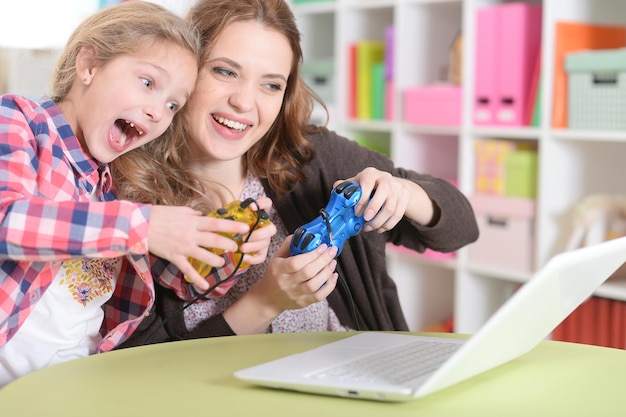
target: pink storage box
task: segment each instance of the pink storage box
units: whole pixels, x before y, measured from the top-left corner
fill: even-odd
[[[457,86],[447,85],[433,85],[429,86],[414,87],[406,89],[404,93],[404,119],[406,122],[425,125],[435,125],[458,126],[461,124],[461,88]]]
[[[494,267],[523,272],[534,272],[534,234],[535,200],[529,199],[477,194],[470,198],[477,220],[480,232],[479,239],[468,246],[468,259],[470,264],[490,267]]]

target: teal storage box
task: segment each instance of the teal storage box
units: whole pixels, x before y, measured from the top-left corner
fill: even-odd
[[[327,104],[334,102],[334,93],[335,87],[334,78],[335,66],[332,58],[327,59],[319,59],[304,61],[301,66],[300,73],[302,80]]]
[[[568,124],[569,128],[608,130],[626,130],[626,48],[619,49],[589,50],[567,54],[565,60],[565,67],[568,77]]]

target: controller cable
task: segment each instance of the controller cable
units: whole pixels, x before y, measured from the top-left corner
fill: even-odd
[[[143,344],[148,345],[159,330],[164,327],[173,317],[181,313],[195,303],[204,298],[222,284],[226,283],[234,279],[241,266],[243,259],[243,253],[232,273],[225,279],[211,286],[205,291],[199,294],[191,300],[186,303],[180,308],[164,318],[160,324],[151,332],[146,340]],[[357,331],[361,330],[357,317],[355,303],[350,288],[338,262],[337,264],[337,270],[339,281],[346,294],[351,315]],[[332,243],[332,230],[330,226],[329,215],[323,208],[319,211],[328,226],[330,240]],[[255,223],[252,226],[244,242],[248,242],[251,234],[257,228],[261,218],[257,215]],[[252,201],[256,204],[258,209],[258,202]]]
[[[359,323],[357,318],[356,309],[353,297],[350,288],[341,268],[339,262],[337,262],[336,271],[338,274],[338,279],[344,290],[348,299],[348,303],[354,324],[355,324],[355,330],[359,331],[360,329]],[[333,240],[332,229],[330,221],[328,212],[323,208],[319,211],[323,220],[325,221],[329,236],[329,240],[332,245]]]
[[[239,259],[232,273],[226,278],[216,283],[203,292],[197,295],[191,300],[186,303],[180,308],[164,318],[160,324],[153,330],[143,344],[145,345],[149,344],[156,333],[158,331],[163,327],[175,316],[181,313],[195,303],[204,298],[218,287],[234,279],[241,266],[243,259],[243,253],[240,254],[242,255]],[[245,244],[249,239],[254,230],[259,226],[260,218],[257,213],[255,224],[253,224],[244,241]],[[257,201],[251,201],[257,205],[257,211],[259,207]]]

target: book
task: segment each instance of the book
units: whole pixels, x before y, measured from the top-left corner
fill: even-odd
[[[542,97],[542,90],[541,85],[538,85],[536,93],[534,100],[534,103],[532,111],[530,125],[534,127],[540,127],[541,123],[542,103],[541,105]]]
[[[598,301],[597,297],[590,297],[580,306],[579,319],[579,331],[580,333],[578,339],[581,343],[593,345],[597,345],[596,328],[599,324],[597,321],[596,312],[596,306]]]
[[[393,63],[394,59],[394,40],[395,34],[393,24],[385,28],[385,46],[384,57],[385,69],[384,76],[387,81],[393,80],[394,76],[394,67]]]
[[[540,82],[541,65],[540,52],[539,52],[535,61],[535,65],[533,70],[528,98],[526,103],[528,107],[525,112],[525,125],[530,126],[539,126],[540,122],[540,96],[539,92]]]
[[[610,320],[611,308],[611,300],[601,297],[595,297],[596,319],[596,329],[595,344],[599,346],[610,347],[611,331],[611,324]]]
[[[625,317],[626,311],[626,303],[618,300],[612,300],[611,304],[610,313],[611,326],[610,347],[621,349],[626,349],[626,331],[626,321]]]
[[[371,112],[372,119],[381,120],[385,118],[385,88],[386,84],[385,79],[385,66],[384,62],[377,62],[372,65],[372,89]]]
[[[348,45],[348,82],[347,105],[347,112],[348,118],[353,119],[357,117],[356,102],[357,89],[356,82],[356,59],[357,43],[352,43]]]
[[[394,120],[394,103],[395,99],[394,86],[394,80],[386,80],[385,87],[385,118],[388,120]]]
[[[384,43],[379,41],[372,41],[364,40],[357,43],[356,50],[356,104],[357,118],[362,119],[372,119],[371,102],[372,104],[372,67],[375,63],[382,62],[384,58]]]
[[[574,22],[556,21],[555,36],[554,63],[552,126],[556,128],[564,128],[568,126],[567,119],[567,105],[568,99],[567,88],[567,76],[564,65],[565,56],[569,53],[587,49],[607,49],[618,48],[626,46],[626,27],[620,26],[597,25]]]

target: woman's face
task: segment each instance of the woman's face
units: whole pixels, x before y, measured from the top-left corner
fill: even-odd
[[[191,146],[206,159],[223,161],[240,159],[245,152],[263,137],[275,121],[281,108],[293,59],[293,55],[287,38],[276,31],[265,27],[255,21],[231,23],[221,34],[211,49],[208,60],[201,71],[196,87],[188,103],[186,123],[191,137]]]

